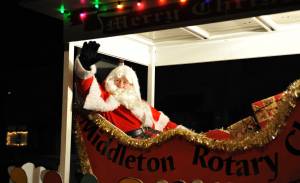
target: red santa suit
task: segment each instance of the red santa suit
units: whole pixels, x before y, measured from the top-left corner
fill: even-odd
[[[88,110],[97,111],[109,121],[124,132],[129,132],[145,127],[150,127],[161,132],[164,131],[182,126],[170,121],[168,117],[162,112],[157,110],[141,99],[140,90],[136,74],[129,66],[121,65],[112,70],[102,85],[98,83],[96,78],[94,75],[96,72],[96,66],[92,65],[90,71],[85,70],[82,66],[78,58],[75,60],[75,72],[79,80],[79,89],[81,93],[85,98],[85,100],[83,108]],[[120,92],[121,90],[115,85],[114,80],[121,77],[125,77],[132,86],[132,89],[125,92]]]

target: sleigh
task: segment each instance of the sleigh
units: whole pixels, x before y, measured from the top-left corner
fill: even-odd
[[[191,130],[177,129],[167,131],[154,138],[143,140],[131,138],[97,113],[86,112],[76,115],[77,143],[83,172],[94,174],[100,182],[106,183],[133,182],[141,183],[174,182],[187,182],[191,183],[206,182],[276,182],[291,183],[300,181],[299,167],[300,161],[300,102],[299,98],[300,92],[300,80],[296,80],[279,96],[273,96],[270,103],[270,98],[254,103],[253,108],[260,112],[231,125],[225,130],[217,129],[204,133],[197,133]],[[260,130],[247,129],[250,117],[257,118],[266,111],[270,113],[269,117],[264,119],[263,123],[259,122]],[[226,139],[220,139],[218,135],[226,131],[231,136]],[[236,135],[242,128],[247,128],[240,135]]]

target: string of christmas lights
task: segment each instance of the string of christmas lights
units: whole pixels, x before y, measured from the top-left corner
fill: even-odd
[[[181,6],[186,4],[188,0],[156,0],[155,2],[151,2],[151,3],[147,2],[144,0],[134,0],[136,1],[128,0],[120,0],[112,2],[102,2],[99,0],[94,0],[90,1],[84,0],[80,0],[80,5],[81,3],[83,7],[73,11],[80,15],[79,16],[80,20],[84,21],[87,17],[90,12],[98,12],[102,13],[111,12],[121,12],[125,10],[125,9],[129,9],[137,11],[141,11],[145,9],[146,9],[146,5],[150,7],[152,3],[152,6],[155,6],[160,7],[169,4],[178,2]],[[72,12],[72,10],[67,9],[64,3],[61,3],[57,9],[58,12],[63,15],[64,19],[70,16]],[[80,11],[80,13],[77,12]]]

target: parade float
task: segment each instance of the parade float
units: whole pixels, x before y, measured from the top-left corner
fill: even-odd
[[[134,183],[187,182],[195,183],[206,182],[299,182],[300,144],[300,103],[299,99],[300,81],[296,80],[288,86],[286,90],[276,95],[272,94],[252,104],[253,114],[223,129],[213,129],[206,132],[195,132],[191,130],[176,129],[165,132],[154,138],[143,140],[131,138],[97,113],[73,108],[74,97],[73,72],[74,62],[78,49],[82,46],[84,41],[93,40],[101,44],[99,52],[111,56],[146,66],[148,70],[147,91],[147,101],[154,106],[155,68],[159,66],[163,66],[253,58],[299,54],[299,27],[279,26],[270,21],[270,17],[261,15],[284,12],[295,10],[299,7],[299,1],[241,1],[237,4],[220,1],[189,1],[183,9],[174,3],[160,9],[152,9],[142,12],[132,12],[114,15],[90,11],[88,19],[78,21],[73,18],[80,15],[80,11],[71,12],[72,26],[65,26],[65,38],[69,43],[69,49],[65,52],[64,75],[64,88],[61,145],[60,171],[65,182],[69,182],[71,137],[72,131],[72,122],[76,129],[76,140],[83,174],[93,174],[101,183],[121,183],[130,182]],[[238,18],[247,19],[248,23],[254,21],[262,27],[265,31],[246,34],[237,34],[221,37],[211,35],[202,29],[205,23],[215,23]],[[157,43],[147,37],[147,31],[157,31],[162,28],[166,35],[174,32],[168,32],[168,28],[177,28],[195,37],[179,40],[169,40]],[[258,125],[259,129],[252,127]],[[179,36],[176,32],[174,37]],[[207,24],[206,30],[210,28]]]
[[[300,134],[300,79],[290,85],[284,93],[254,103],[252,108],[257,109],[254,116],[250,116],[233,124],[226,129],[215,129],[213,134],[207,132],[197,133],[188,130],[178,129],[167,131],[154,138],[143,140],[131,138],[97,113],[82,111],[76,115],[77,134],[77,143],[83,172],[95,174],[99,182],[120,182],[128,177],[128,182],[134,182],[155,183],[160,181],[173,182],[179,181],[186,182],[281,182],[299,182],[300,144],[299,140]],[[257,130],[251,128],[254,118],[256,118],[261,128]],[[230,138],[219,140],[217,137],[225,132],[229,134]]]

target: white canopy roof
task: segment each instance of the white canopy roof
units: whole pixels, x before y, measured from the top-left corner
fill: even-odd
[[[300,11],[293,11],[281,13],[221,22],[206,24],[149,32],[119,36],[105,38],[93,39],[101,44],[99,51],[105,54],[129,61],[141,64],[147,66],[152,65],[157,66],[161,66],[204,62],[215,61],[274,56],[282,55],[299,54],[300,50],[299,44],[300,40]],[[81,47],[83,42],[88,40],[72,42],[76,46]]]

